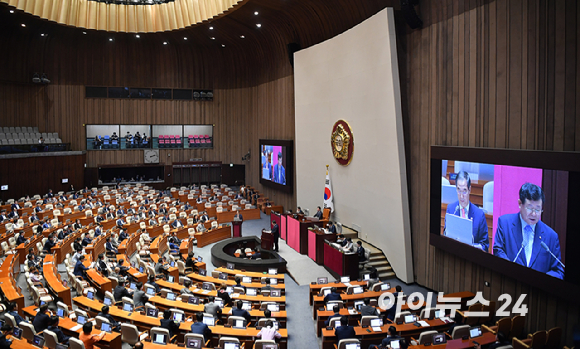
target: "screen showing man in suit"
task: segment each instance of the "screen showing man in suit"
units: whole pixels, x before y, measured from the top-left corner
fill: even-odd
[[[283,165],[283,157],[282,152],[278,152],[277,159],[277,163],[274,167],[273,177],[273,181],[277,183],[285,185],[286,184],[286,180],[285,169]]]
[[[518,213],[505,214],[499,217],[493,247],[493,254],[508,260],[560,279],[564,279],[564,265],[561,260],[559,236],[553,229],[541,221],[545,196],[543,190],[538,185],[526,182],[520,188],[518,201],[519,209]]]
[[[480,249],[485,252],[488,252],[489,244],[488,227],[485,215],[482,209],[474,204],[470,201],[471,187],[471,179],[469,173],[465,171],[459,171],[455,180],[455,187],[457,195],[457,201],[448,204],[446,212],[448,214],[457,216],[471,220],[472,232],[472,238],[471,245],[476,248]]]
[[[262,178],[282,185],[286,185],[286,147],[282,146],[263,145],[261,151],[261,174]]]

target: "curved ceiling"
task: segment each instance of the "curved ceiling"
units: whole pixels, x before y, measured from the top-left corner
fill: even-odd
[[[186,28],[224,15],[244,4],[248,0],[178,0],[161,4],[141,5],[119,5],[87,0],[0,0],[5,3],[25,12],[47,20],[74,27],[112,32],[148,33],[168,31]]]

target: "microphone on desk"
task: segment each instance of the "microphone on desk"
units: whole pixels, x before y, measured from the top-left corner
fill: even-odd
[[[524,244],[523,241],[521,247],[516,256],[512,262],[515,262],[517,259],[519,255],[523,249],[524,248]]]
[[[561,260],[556,257],[551,251],[549,247],[542,241],[540,239],[541,246],[548,252],[561,264],[564,269],[565,267],[565,266],[561,261]]]

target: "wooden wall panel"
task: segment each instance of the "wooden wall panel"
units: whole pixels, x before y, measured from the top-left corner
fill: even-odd
[[[429,246],[429,145],[446,145],[564,151],[579,151],[580,108],[578,58],[580,43],[577,33],[580,28],[580,8],[575,0],[460,1],[446,0],[438,2],[421,1],[420,12],[425,24],[422,30],[410,31],[403,20],[398,23],[398,40],[401,71],[404,111],[408,149],[407,160],[409,168],[410,201],[412,216],[412,236],[416,282],[435,290],[453,292],[466,290],[481,291],[487,299],[496,299],[503,292],[516,297],[526,292],[529,311],[526,326],[528,330],[545,329],[560,325],[564,331],[564,343],[571,344],[572,328],[579,321],[580,307],[480,266]],[[484,287],[484,281],[490,281],[491,287]]]

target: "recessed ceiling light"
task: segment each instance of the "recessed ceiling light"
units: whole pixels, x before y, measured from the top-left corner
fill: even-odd
[[[243,35],[241,35],[240,38],[244,39],[246,37]]]
[[[21,25],[22,27],[26,27],[26,26],[23,22]]]
[[[85,31],[81,32],[85,35],[88,33]]]
[[[259,29],[262,25],[259,23],[255,25],[258,27]]]
[[[112,42],[113,40],[113,38],[109,38],[109,41]]]
[[[12,13],[16,12],[13,10],[8,11],[11,13]]]
[[[214,29],[212,25],[211,27],[210,25],[209,30],[213,30]]]
[[[135,35],[136,38],[140,38],[140,35],[138,34]]]
[[[227,46],[224,44],[220,45],[224,48]]]
[[[215,40],[215,37],[210,37],[211,40]]]
[[[46,35],[43,33],[41,33],[41,37],[44,37]]]
[[[168,43],[169,42],[165,41],[164,40],[163,45],[167,45]]]
[[[184,37],[184,40],[188,40],[188,38],[186,37]]]
[[[259,13],[260,12],[256,11],[255,10],[254,15],[258,15]]]

